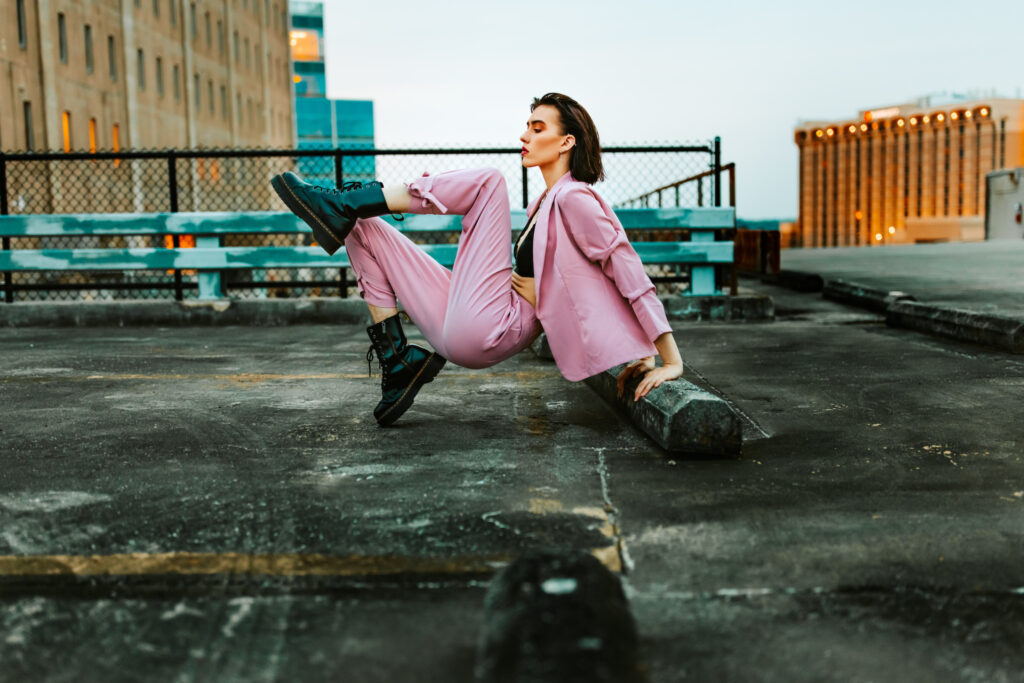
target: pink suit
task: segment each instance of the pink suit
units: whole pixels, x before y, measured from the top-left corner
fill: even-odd
[[[566,173],[551,187],[537,216],[533,248],[537,311],[512,289],[511,223],[505,178],[494,167],[447,171],[408,182],[412,213],[451,213],[464,216],[456,261],[451,271],[440,265],[404,235],[381,218],[359,219],[344,243],[363,299],[377,307],[395,307],[397,298],[429,343],[444,357],[465,368],[487,368],[523,350],[544,330],[560,373],[574,382],[616,365],[657,353],[652,340],[671,329],[654,287],[610,206],[587,184]],[[537,204],[535,199],[528,208],[529,215]]]

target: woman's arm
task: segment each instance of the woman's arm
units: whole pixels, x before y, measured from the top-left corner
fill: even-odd
[[[591,261],[599,265],[603,273],[612,281],[623,297],[630,305],[641,327],[652,342],[666,332],[671,330],[662,304],[658,298],[655,286],[646,273],[642,262],[629,242],[624,230],[610,207],[606,208],[592,191],[582,188],[571,188],[558,197],[557,207],[561,212],[561,219],[568,224],[570,237],[584,255]]]
[[[638,360],[627,365],[617,378],[618,396],[622,395],[625,388],[625,383],[630,377],[643,374],[643,378],[638,385],[634,393],[634,401],[637,401],[664,382],[680,378],[683,373],[683,363],[677,345],[671,332],[665,332],[656,339],[654,343],[662,360],[662,365],[656,368],[654,356]]]

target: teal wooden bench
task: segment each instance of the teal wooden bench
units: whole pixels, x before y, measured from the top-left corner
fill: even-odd
[[[350,268],[344,248],[331,257],[316,246],[222,246],[222,239],[229,235],[249,235],[308,234],[309,228],[290,212],[206,212],[196,213],[45,215],[0,216],[0,235],[6,244],[10,238],[162,236],[195,236],[195,248],[146,247],[142,248],[10,249],[0,250],[0,273],[58,271],[196,270],[199,299],[223,299],[222,271],[245,269],[299,268]],[[630,236],[651,231],[689,231],[690,241],[632,241],[633,245],[644,264],[688,265],[692,268],[689,295],[720,294],[715,282],[715,266],[733,264],[733,241],[715,239],[716,233],[735,229],[735,216],[733,208],[641,208],[615,211]],[[383,217],[417,242],[416,233],[458,233],[461,229],[461,216],[407,214],[401,223],[388,216]],[[457,244],[419,244],[429,254],[447,268],[454,264]],[[516,234],[526,222],[526,210],[512,210],[512,225]]]

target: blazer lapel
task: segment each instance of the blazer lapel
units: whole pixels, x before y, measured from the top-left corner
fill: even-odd
[[[534,268],[534,290],[537,294],[538,306],[540,299],[541,282],[543,277],[544,260],[548,239],[548,226],[557,195],[574,180],[568,170],[552,187],[545,198],[545,205],[539,207],[539,213],[533,229],[535,232],[533,246]]]

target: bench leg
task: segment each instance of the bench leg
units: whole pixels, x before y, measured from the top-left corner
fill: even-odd
[[[198,292],[198,298],[201,300],[211,300],[224,298],[222,290],[221,271],[199,271],[197,276]],[[215,236],[208,236],[204,237],[197,237],[196,242],[197,247],[219,248],[221,246],[219,237]]]
[[[715,286],[715,265],[695,266],[691,268],[691,281],[688,295],[696,296],[707,295],[714,295],[719,293]],[[693,231],[691,238],[691,242],[703,242],[714,241],[714,232]]]

